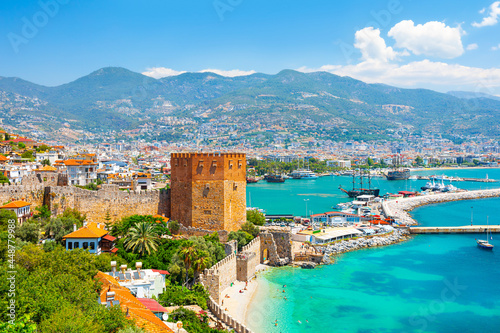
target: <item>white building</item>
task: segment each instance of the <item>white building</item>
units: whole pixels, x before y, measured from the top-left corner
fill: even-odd
[[[120,286],[128,288],[135,297],[140,298],[152,298],[153,296],[157,297],[164,291],[165,285],[165,275],[170,273],[166,271],[147,269],[142,269],[142,262],[136,262],[136,270],[127,269],[127,265],[120,266],[120,272],[116,272],[116,262],[112,260],[111,265],[113,271],[108,274],[116,278],[120,285]]]
[[[68,181],[69,185],[77,185],[84,186],[96,181],[97,179],[97,163],[90,160],[84,160],[68,159],[70,160],[65,160],[58,164],[56,162],[56,166],[64,166],[68,177]]]

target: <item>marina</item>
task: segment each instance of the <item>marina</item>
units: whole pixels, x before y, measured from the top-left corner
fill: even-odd
[[[444,227],[408,227],[410,234],[453,234],[476,233],[484,233],[487,231],[490,233],[500,233],[500,225],[495,226],[481,225],[471,225],[473,226],[468,226],[452,227],[448,226]]]
[[[297,332],[322,331],[324,323],[343,328],[345,332],[376,331],[410,332],[417,331],[450,332],[459,329],[472,332],[477,325],[476,318],[486,318],[488,324],[482,326],[484,332],[494,332],[500,321],[496,314],[500,309],[500,305],[496,300],[500,290],[493,276],[500,274],[500,268],[495,264],[499,259],[496,251],[485,251],[476,246],[476,239],[484,238],[485,228],[489,228],[494,237],[490,244],[499,245],[495,236],[500,230],[498,223],[500,190],[484,186],[495,187],[495,183],[464,182],[459,186],[467,191],[452,193],[436,193],[407,198],[399,197],[385,201],[390,214],[412,227],[397,228],[386,236],[355,237],[326,245],[329,254],[335,254],[334,263],[315,270],[289,268],[272,269],[260,275],[258,288],[247,312],[246,324],[255,332]],[[272,196],[249,187],[253,198],[259,193],[269,199],[258,206],[271,213],[275,210],[304,216],[305,199],[310,199],[308,215],[318,219],[334,205],[340,208],[350,200],[332,191],[340,184],[348,185],[351,177],[322,177],[314,182],[292,182],[274,187],[262,186],[272,191]],[[465,289],[460,289],[460,296],[452,303],[443,303],[440,311],[433,314],[434,320],[428,320],[414,309],[424,309],[435,301],[442,291],[454,283]],[[414,189],[424,185],[425,180],[388,181],[379,179],[376,185],[383,192],[399,193],[403,188]],[[476,225],[470,226],[470,206],[474,206]],[[273,208],[279,202],[271,197],[278,196],[288,202]],[[293,287],[286,290],[286,301],[280,288],[285,285]],[[477,273],[485,277],[481,284],[477,284]],[[486,225],[486,214],[495,217]],[[334,213],[324,217],[336,222]],[[473,173],[473,170],[462,170],[463,174]],[[449,326],[450,318],[454,318],[452,327]],[[499,170],[487,170],[493,174]]]

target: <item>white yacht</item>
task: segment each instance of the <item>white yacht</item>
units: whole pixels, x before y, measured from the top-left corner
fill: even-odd
[[[299,169],[294,171],[289,175],[294,179],[317,179],[318,177],[315,173],[310,170],[304,169]]]

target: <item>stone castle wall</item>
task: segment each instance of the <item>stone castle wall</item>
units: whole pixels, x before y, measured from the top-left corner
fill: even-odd
[[[255,276],[256,268],[260,263],[260,255],[261,241],[259,237],[257,237],[244,247],[243,247],[241,252],[237,255],[237,281],[248,281]]]
[[[136,214],[145,215],[153,215],[157,214],[164,215],[168,214],[168,206],[169,192],[164,190],[144,192],[132,192],[120,191],[116,185],[102,185],[101,189],[97,191],[91,191],[75,187],[46,187],[44,204],[48,206],[54,216],[60,214],[67,208],[73,208],[87,215],[88,222],[105,222],[104,218],[109,213],[112,223],[124,217]]]
[[[224,290],[229,287],[232,282],[236,281],[237,276],[236,271],[236,254],[231,254],[220,261],[209,269],[205,271],[202,278],[202,282],[206,289],[209,293],[212,298],[218,303],[220,302],[220,293]]]
[[[8,185],[0,186],[0,203],[5,203],[16,200],[23,200],[32,204],[32,211],[36,207],[44,205],[48,206],[54,216],[62,213],[67,208],[71,208],[76,209],[87,215],[88,222],[105,222],[104,218],[109,211],[112,223],[124,217],[136,214],[152,215],[157,214],[168,216],[170,191],[130,192],[119,191],[117,186],[111,185],[103,185],[103,188],[97,191],[92,191],[70,186],[45,186],[44,182],[37,184],[37,178],[27,179],[26,185]]]
[[[239,229],[242,224],[246,222],[246,154],[201,154],[179,153],[171,155],[171,165],[172,169],[171,180],[172,197],[171,202],[171,219],[179,221],[183,226],[215,231],[220,230],[235,231]]]
[[[0,204],[4,204],[11,201],[23,200],[32,204],[32,211],[35,207],[43,205],[44,193],[44,188],[41,184],[25,185],[11,185],[3,183],[4,184],[0,184]]]
[[[271,266],[281,266],[287,264],[293,260],[292,254],[291,235],[289,232],[273,231],[261,232],[260,236],[261,240],[260,257],[261,262],[264,263],[268,262]]]

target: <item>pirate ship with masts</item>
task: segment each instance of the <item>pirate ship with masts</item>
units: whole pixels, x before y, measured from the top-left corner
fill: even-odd
[[[345,193],[351,198],[355,198],[361,195],[373,195],[378,198],[381,189],[371,187],[371,176],[369,171],[363,171],[359,170],[358,172],[353,172],[352,186],[352,190],[347,190],[341,187],[343,186],[339,184],[339,189]],[[364,187],[363,181],[366,176],[368,183],[368,188]],[[356,187],[356,178],[359,177],[359,187]]]

